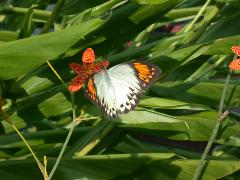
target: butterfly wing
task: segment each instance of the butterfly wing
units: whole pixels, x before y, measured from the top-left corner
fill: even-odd
[[[107,71],[103,70],[97,73],[93,77],[93,83],[97,93],[95,101],[92,99],[90,95],[86,93],[87,96],[89,98],[95,103],[100,106],[102,110],[105,115],[111,118],[115,118],[118,114],[122,114],[127,113],[135,108],[139,102],[141,96],[159,74],[160,72],[156,66],[145,63],[139,62],[132,62],[130,63],[125,63],[117,65],[111,68]],[[88,87],[86,92],[88,92],[90,91]]]

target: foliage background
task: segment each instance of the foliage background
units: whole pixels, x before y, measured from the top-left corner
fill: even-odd
[[[158,65],[163,73],[160,80],[153,85],[140,102],[136,110],[112,122],[101,119],[99,110],[85,98],[83,89],[75,95],[77,115],[79,116],[82,108],[85,112],[84,116],[93,120],[81,122],[76,128],[64,156],[53,179],[63,180],[76,179],[175,179],[183,180],[191,179],[201,156],[203,150],[210,136],[217,117],[217,111],[223,86],[228,70],[228,65],[233,57],[230,47],[239,44],[240,38],[239,32],[240,4],[238,0],[212,0],[195,24],[190,25],[193,19],[203,6],[206,1],[198,0],[112,0],[108,1],[66,0],[57,20],[49,33],[40,34],[41,29],[51,13],[54,1],[32,0],[6,0],[0,2],[0,94],[5,100],[4,109],[11,117],[16,125],[27,138],[29,143],[40,158],[46,155],[48,159],[48,169],[50,170],[58,155],[69,129],[72,120],[71,113],[72,109],[70,96],[64,85],[60,82],[45,62],[51,60],[53,65],[65,82],[69,82],[74,75],[67,66],[71,62],[80,62],[82,51],[88,47],[92,47],[97,55],[108,59],[112,66],[116,64],[134,59],[143,59]],[[240,173],[239,95],[240,91],[238,84],[239,73],[235,72],[232,77],[224,107],[230,111],[230,115],[223,123],[202,179],[239,179]],[[0,122],[0,175],[5,179],[42,179],[42,176],[28,150],[12,129],[4,120]]]

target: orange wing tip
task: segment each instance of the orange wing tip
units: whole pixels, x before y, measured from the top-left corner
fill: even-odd
[[[96,59],[95,54],[92,48],[87,48],[83,53],[82,58],[82,62],[85,63],[93,63],[95,60]]]
[[[240,47],[238,46],[234,46],[230,49],[238,56],[240,56]]]
[[[232,70],[240,70],[240,59],[236,59],[234,60],[229,64],[229,68]]]

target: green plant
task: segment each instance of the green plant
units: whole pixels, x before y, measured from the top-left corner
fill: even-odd
[[[85,178],[94,179],[192,179],[206,144],[209,139],[218,115],[217,111],[228,70],[228,65],[233,57],[230,47],[238,44],[240,40],[238,19],[240,15],[238,0],[193,1],[187,0],[142,0],[122,1],[118,0],[102,1],[72,0],[56,1],[55,9],[52,13],[46,9],[50,1],[23,0],[19,1],[0,1],[0,95],[3,99],[2,108],[29,144],[49,175],[61,150],[70,128],[75,127],[69,142],[61,160],[52,179],[64,180]],[[136,109],[114,121],[109,121],[103,118],[97,107],[84,98],[84,88],[74,94],[74,101],[67,88],[70,81],[75,75],[69,69],[68,64],[81,61],[82,52],[88,47],[93,48],[97,55],[109,61],[111,66],[130,60],[143,58],[161,68],[162,74],[160,80],[155,83],[145,95]],[[239,150],[239,102],[238,71],[232,74],[223,104],[223,111],[228,110],[229,114],[219,128],[218,134],[207,160],[206,167],[201,175],[201,179],[238,179],[240,171]],[[5,179],[43,179],[43,175],[39,169],[28,148],[15,132],[10,124],[3,120],[0,124],[0,175]],[[50,28],[53,32],[48,32]]]

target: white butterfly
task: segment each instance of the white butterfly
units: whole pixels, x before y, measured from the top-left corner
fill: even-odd
[[[142,95],[149,87],[152,83],[160,74],[160,70],[154,65],[149,64],[143,62],[135,61],[133,62],[125,63],[117,65],[109,69],[110,70],[102,69],[93,75],[88,81],[86,92],[86,96],[96,104],[101,107],[102,112],[109,118],[116,118],[119,114],[123,114],[127,113],[135,108],[139,102]]]

